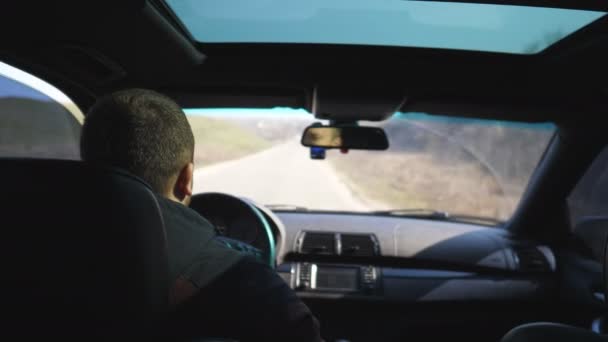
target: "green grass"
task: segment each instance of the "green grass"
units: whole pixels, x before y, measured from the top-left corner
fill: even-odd
[[[187,117],[191,125],[195,139],[195,167],[202,167],[216,163],[239,158],[265,149],[271,146],[271,143],[248,130],[230,122],[206,117],[192,115]]]

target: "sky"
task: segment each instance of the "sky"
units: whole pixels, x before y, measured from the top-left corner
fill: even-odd
[[[197,40],[204,42],[262,42],[360,44],[458,49],[514,53],[535,53],[606,14],[601,12],[549,8],[428,1],[381,0],[221,0],[167,0],[173,9]]]

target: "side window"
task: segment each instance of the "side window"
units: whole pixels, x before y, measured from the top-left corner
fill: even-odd
[[[605,240],[608,236],[608,148],[604,148],[581,179],[568,198],[568,203],[569,211],[573,233],[580,238],[591,251],[597,260],[603,260],[603,251]]]
[[[63,93],[51,85],[33,76],[6,64],[0,62],[0,157],[54,158],[61,159],[79,159],[79,138],[83,116],[77,106]]]

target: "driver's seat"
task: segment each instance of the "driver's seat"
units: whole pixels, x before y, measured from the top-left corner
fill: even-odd
[[[0,177],[2,233],[0,240],[0,271],[3,275],[0,296],[0,311],[3,317],[0,340],[27,340],[59,337],[65,340],[141,340],[147,337],[158,336],[159,323],[168,307],[168,274],[166,243],[162,217],[156,200],[150,188],[142,181],[121,171],[95,167],[76,161],[0,159]]]

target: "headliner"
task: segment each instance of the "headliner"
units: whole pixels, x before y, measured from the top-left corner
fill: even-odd
[[[172,94],[186,107],[248,107],[291,106],[303,108],[340,119],[351,119],[355,108],[366,108],[366,113],[356,113],[356,117],[377,120],[394,110],[532,121],[558,121],[579,120],[580,115],[596,116],[605,110],[607,69],[603,66],[608,57],[608,20],[604,17],[538,54],[522,55],[423,48],[302,44],[207,44],[195,42],[161,1],[139,1],[98,0],[83,4],[64,0],[47,4],[29,0],[21,2],[11,21],[2,23],[3,45],[0,49],[0,59],[52,82],[76,100],[84,109],[100,94],[127,86],[151,87]],[[607,9],[592,1],[539,1],[534,3],[571,8]],[[45,6],[58,15],[46,16]],[[527,1],[510,1],[515,4]]]

